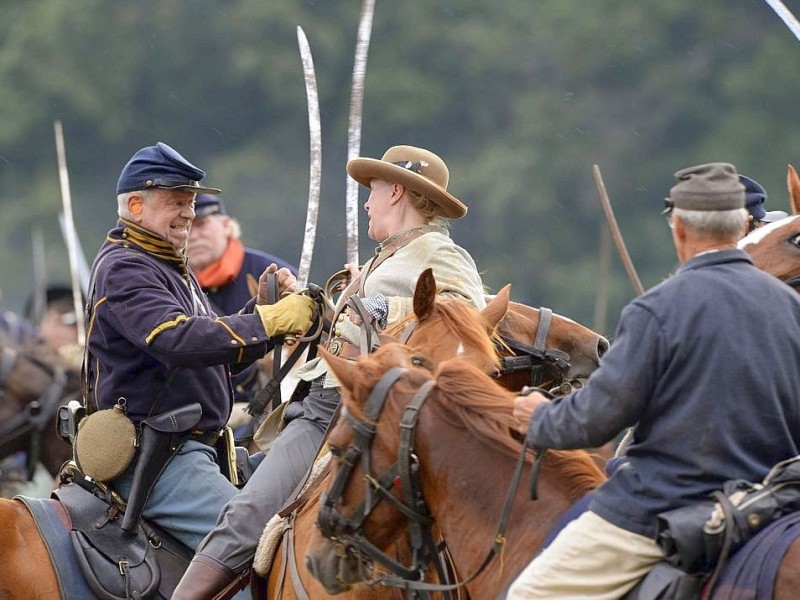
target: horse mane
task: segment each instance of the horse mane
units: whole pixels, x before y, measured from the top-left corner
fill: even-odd
[[[474,366],[460,359],[452,359],[441,363],[436,373],[436,387],[441,395],[435,406],[442,417],[457,422],[506,453],[515,457],[519,455],[521,444],[510,434],[518,426],[513,414],[513,401],[517,393],[506,390]],[[571,497],[577,498],[596,487],[606,479],[605,475],[585,450],[549,450],[545,458],[544,465],[557,471],[568,488],[566,493]]]
[[[461,338],[467,346],[475,348],[489,356],[497,354],[492,342],[501,340],[496,334],[487,335],[487,326],[480,312],[472,305],[464,300],[456,298],[443,298],[437,297],[434,303],[433,313],[424,321],[440,321],[453,336]],[[416,320],[417,316],[411,313],[386,330],[386,334],[395,337],[401,334],[410,322]]]

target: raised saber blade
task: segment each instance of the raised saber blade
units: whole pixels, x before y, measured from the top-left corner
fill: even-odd
[[[73,223],[72,226],[72,235],[75,242],[75,247],[78,270],[78,278],[84,297],[88,296],[88,287],[90,276],[90,271],[89,266],[82,248],[82,244]],[[59,225],[63,239],[66,239],[68,226],[65,214],[62,210],[58,215]]]
[[[54,126],[61,192],[65,219],[69,225],[65,228],[67,234],[65,238],[68,252],[70,276],[73,293],[73,300],[75,312],[78,338],[78,344],[82,347],[85,343],[85,329],[84,322],[82,317],[84,313],[82,305],[81,290],[78,272],[77,243],[75,232],[69,181],[66,161],[63,131],[61,121],[54,121]]]
[[[348,161],[358,157],[360,153],[362,121],[362,111],[367,58],[371,34],[374,11],[375,0],[363,0],[362,5],[355,52],[351,91],[350,110],[348,124]],[[359,183],[347,176],[346,187],[347,258],[348,263],[359,266],[358,238],[358,193]]]
[[[790,10],[785,5],[781,0],[765,0],[767,3],[773,10],[783,21],[793,34],[798,41],[800,41],[800,23]]]
[[[32,230],[33,280],[32,307],[31,314],[28,315],[37,326],[41,324],[46,308],[47,280],[45,244],[43,233],[41,228],[37,227]]]
[[[321,124],[317,85],[313,60],[309,44],[302,27],[297,26],[297,36],[303,69],[308,109],[310,150],[310,169],[308,202],[303,244],[298,272],[298,283],[300,290],[307,286],[315,241],[318,217],[320,197],[322,165],[321,144]]]

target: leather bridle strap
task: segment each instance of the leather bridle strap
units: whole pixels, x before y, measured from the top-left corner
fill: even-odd
[[[0,425],[0,458],[7,456],[11,453],[21,449],[26,450],[26,468],[28,481],[32,479],[40,456],[41,436],[55,413],[58,401],[63,397],[63,393],[67,383],[67,376],[63,368],[57,367],[53,372],[51,382],[38,399],[29,403],[23,411],[18,412]],[[28,437],[27,447],[23,448],[21,441]]]
[[[445,585],[406,580],[398,578],[386,577],[379,578],[379,583],[388,586],[402,587],[407,590],[432,591],[439,591],[443,592],[456,590],[467,585],[480,575],[504,546],[507,540],[505,535],[516,495],[520,482],[528,448],[527,441],[524,441],[504,505],[492,545],[478,568],[468,577],[458,583]]]

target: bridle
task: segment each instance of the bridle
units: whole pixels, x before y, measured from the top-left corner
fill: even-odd
[[[348,556],[356,561],[360,577],[367,583],[402,588],[413,593],[418,598],[428,598],[428,592],[442,592],[444,598],[451,598],[450,592],[458,590],[477,577],[503,548],[506,540],[505,532],[525,461],[528,445],[524,443],[521,452],[492,545],[482,563],[473,574],[459,582],[454,582],[453,570],[442,555],[446,552],[446,544],[436,542],[433,531],[433,517],[427,506],[421,487],[419,458],[415,452],[415,432],[421,410],[435,384],[435,380],[428,380],[416,391],[406,406],[399,424],[401,434],[396,461],[381,477],[372,473],[371,446],[376,433],[376,424],[393,386],[409,369],[396,367],[387,371],[373,388],[363,408],[364,419],[358,419],[348,412],[342,414],[354,432],[353,439],[339,459],[340,467],[329,489],[322,495],[318,521],[322,533],[335,547],[341,562]],[[384,553],[363,535],[364,524],[375,506],[384,499],[405,516],[409,524],[411,551],[410,565],[406,566]],[[336,506],[357,465],[361,466],[364,479],[364,498],[349,517],[343,516]],[[422,581],[428,564],[435,565],[440,584]],[[379,563],[394,575],[374,576],[374,563]],[[401,499],[394,494],[399,487]]]
[[[547,371],[555,370],[555,385],[561,384],[570,368],[570,357],[568,353],[554,348],[547,348],[546,342],[552,323],[553,311],[545,307],[539,307],[540,318],[533,346],[507,336],[501,336],[499,342],[495,342],[499,354],[505,346],[514,352],[515,356],[505,356],[500,359],[500,366],[497,377],[523,371],[530,371],[530,387],[539,387],[544,380]]]
[[[51,367],[36,358],[28,357],[38,366],[48,372],[51,377],[50,383],[38,398],[26,404],[24,408],[0,423],[0,460],[20,450],[26,451],[26,479],[31,481],[40,458],[43,432],[50,423],[56,411],[58,402],[63,398],[68,379],[65,370],[59,366]],[[5,399],[8,380],[20,357],[19,350],[9,346],[3,346],[0,355],[3,359],[0,363],[0,399]]]
[[[546,342],[553,321],[553,311],[545,307],[539,307],[540,317],[533,345],[528,344],[508,336],[497,336],[494,340],[496,354],[500,356],[498,369],[491,375],[496,379],[518,372],[530,372],[529,387],[539,387],[545,380],[546,375],[555,371],[551,379],[556,387],[561,385],[570,369],[570,355],[566,352],[553,348],[548,348]],[[409,345],[417,324],[416,319],[410,319],[398,340],[402,344]],[[515,354],[510,356],[501,356],[505,349],[511,350]]]

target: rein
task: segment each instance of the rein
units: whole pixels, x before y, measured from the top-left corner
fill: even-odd
[[[313,322],[306,335],[294,338],[296,347],[286,361],[281,364],[282,352],[282,346],[287,340],[282,339],[275,343],[273,353],[273,376],[248,404],[247,412],[254,417],[261,417],[270,402],[272,410],[281,405],[280,385],[308,347],[308,354],[306,360],[310,361],[315,357],[318,343],[322,336],[325,323],[325,311],[327,304],[324,293],[320,287],[310,283],[308,288],[301,292],[316,302],[316,308]],[[277,279],[274,274],[268,274],[269,304],[277,302],[278,292]]]
[[[492,544],[479,567],[467,579],[451,584],[452,567],[437,558],[446,544],[436,545],[432,530],[434,521],[425,501],[419,478],[419,459],[414,450],[415,432],[421,408],[436,383],[430,379],[418,389],[405,408],[399,425],[401,432],[397,462],[378,480],[372,475],[370,449],[376,432],[375,425],[392,387],[408,369],[395,367],[386,372],[373,389],[364,406],[366,421],[359,420],[349,414],[345,417],[356,435],[341,459],[342,466],[329,490],[323,494],[318,520],[322,534],[342,549],[342,557],[349,553],[357,559],[359,568],[368,567],[365,558],[382,565],[397,576],[381,576],[367,583],[400,588],[427,596],[427,592],[442,592],[446,598],[450,598],[450,592],[459,590],[479,576],[505,546],[509,518],[520,482],[528,448],[527,441],[523,444]],[[411,537],[412,564],[408,568],[385,554],[364,537],[362,530],[367,517],[380,500],[387,500],[408,519]],[[352,474],[354,467],[360,462],[364,473],[365,485],[365,498],[350,518],[344,517],[335,507]],[[428,561],[436,566],[440,584],[421,581]],[[402,492],[402,501],[398,500],[391,491],[399,481]]]

